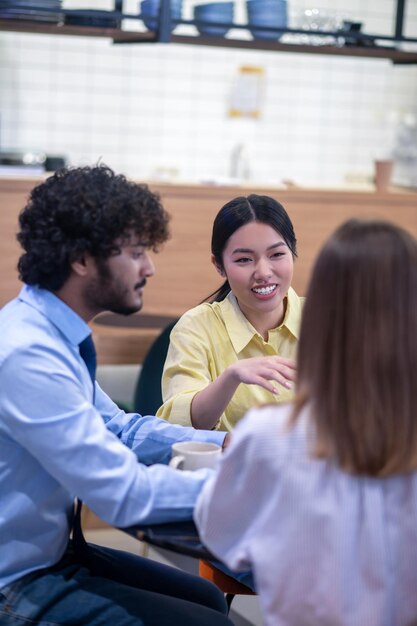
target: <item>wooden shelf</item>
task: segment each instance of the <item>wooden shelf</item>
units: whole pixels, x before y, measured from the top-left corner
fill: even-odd
[[[259,39],[255,40],[210,36],[187,36],[172,34],[170,42],[174,43],[218,47],[225,47],[296,53],[330,55],[342,57],[361,57],[390,60],[395,64],[417,64],[417,52],[409,52],[386,46],[341,46],[292,44]],[[8,31],[28,33],[110,38],[115,44],[140,43],[157,43],[157,36],[155,32],[147,31],[141,32],[124,30],[116,28],[109,28],[59,24],[7,19],[0,19],[0,31]]]
[[[117,42],[129,41],[133,38],[134,42],[150,42],[155,41],[155,33],[149,31],[143,32],[126,31],[116,28],[111,28],[95,27],[76,25],[67,25],[56,23],[48,23],[24,20],[0,19],[0,31],[5,31],[38,34],[61,35],[93,37],[110,38]]]
[[[362,57],[385,59],[391,60],[395,63],[402,64],[417,64],[417,52],[408,52],[388,47],[376,46],[372,47],[362,46],[344,46],[342,47],[283,43],[279,42],[264,40],[246,40],[221,37],[208,37],[200,36],[196,37],[188,36],[172,35],[172,42],[177,43],[225,47],[253,49],[296,53],[313,54],[319,54],[339,56]]]

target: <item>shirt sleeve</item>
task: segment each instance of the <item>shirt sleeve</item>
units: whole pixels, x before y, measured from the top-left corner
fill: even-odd
[[[171,444],[175,438],[174,428],[157,419],[125,414],[117,409],[113,415],[107,414],[108,429],[98,409],[87,399],[91,393],[91,381],[79,362],[57,347],[52,349],[38,344],[16,352],[3,363],[1,374],[0,410],[3,433],[15,443],[16,453],[27,459],[37,476],[43,476],[51,494],[61,486],[71,495],[80,497],[102,519],[113,525],[122,527],[142,522],[152,523],[191,518],[196,498],[211,471],[179,472],[159,463],[148,468],[141,462],[143,448],[143,460],[148,463],[155,459],[167,461]],[[102,391],[98,387],[98,406],[107,406],[109,414],[114,406],[108,398],[107,404]],[[183,439],[202,437],[193,433],[183,429]],[[216,433],[207,433],[211,441]]]
[[[173,423],[180,424],[184,426],[191,426],[191,404],[195,395],[214,380],[210,371],[210,343],[207,335],[208,329],[198,322],[198,318],[184,315],[177,323],[171,332],[170,342],[162,378],[162,392],[164,403],[157,413],[158,416]]]
[[[124,412],[106,395],[96,382],[96,395],[95,406],[105,421],[107,428],[117,436],[127,446],[135,453],[140,462],[149,465],[156,463],[168,463],[171,456],[171,448],[174,442],[193,440],[214,443],[222,447],[226,433],[208,430],[198,430],[192,427],[186,427],[175,424],[171,424],[160,418],[153,416],[142,416],[138,414]]]
[[[198,498],[194,514],[194,518],[202,541],[215,556],[233,570],[242,571],[250,569],[253,565],[251,554],[253,547],[253,541],[257,534],[270,491],[268,484],[268,469],[258,451],[259,446],[258,433],[258,418],[259,410],[251,410],[236,428],[230,444],[223,455],[218,472],[208,480]]]

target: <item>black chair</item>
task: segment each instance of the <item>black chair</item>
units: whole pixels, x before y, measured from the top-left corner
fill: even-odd
[[[256,592],[251,589],[241,582],[229,576],[219,569],[215,567],[215,565],[208,561],[200,558],[199,563],[199,575],[209,581],[213,583],[225,594],[228,610],[229,613],[232,602],[236,595],[257,595]]]
[[[163,369],[169,345],[169,341],[171,330],[178,320],[175,319],[165,327],[154,341],[145,357],[136,385],[133,401],[133,412],[137,412],[143,415],[154,415],[163,402],[162,398],[161,381]]]

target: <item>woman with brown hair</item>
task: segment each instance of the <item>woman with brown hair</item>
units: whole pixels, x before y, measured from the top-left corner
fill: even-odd
[[[204,544],[234,571],[252,569],[267,626],[282,624],[318,626],[403,626],[417,624],[417,286],[417,241],[403,229],[385,222],[350,220],[340,227],[323,247],[314,268],[303,313],[298,354],[298,379],[294,405],[270,406],[251,411],[236,429],[217,475],[206,486],[198,499],[195,517]]]

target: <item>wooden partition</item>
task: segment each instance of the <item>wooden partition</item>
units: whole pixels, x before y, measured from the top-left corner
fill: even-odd
[[[16,239],[16,235],[18,228],[18,214],[25,204],[30,190],[34,185],[36,181],[32,179],[4,179],[0,178],[0,240],[1,244],[0,281],[0,306],[2,306],[9,300],[14,297],[20,288],[17,273],[17,262],[20,252],[20,247]]]
[[[171,215],[171,237],[159,254],[155,255],[156,275],[148,281],[145,291],[143,313],[176,317],[199,302],[219,286],[220,280],[210,261],[210,239],[213,220],[221,206],[234,197],[255,192],[273,196],[284,205],[293,221],[298,241],[298,258],[295,264],[294,287],[302,295],[305,291],[313,262],[322,244],[337,225],[351,216],[388,219],[403,226],[417,237],[417,193],[392,190],[389,194],[371,191],[292,189],[189,185],[177,185],[149,183],[152,190],[160,193],[165,207]],[[16,270],[19,248],[16,239],[18,213],[24,205],[31,189],[40,179],[0,179],[0,234],[2,257],[0,268],[0,306],[16,295],[20,287]],[[157,333],[155,329],[114,328],[92,323],[100,363],[140,363],[146,351]]]
[[[153,186],[153,189],[160,191],[166,207],[172,216],[172,237],[163,250],[155,259],[157,273],[146,288],[144,310],[161,313],[166,311],[177,314],[194,305],[219,286],[221,282],[210,261],[210,243],[212,223],[219,209],[229,200],[239,195],[247,195],[252,192],[271,195],[283,204],[293,221],[298,243],[298,258],[295,264],[294,287],[300,294],[304,294],[313,262],[323,242],[340,223],[352,216],[387,219],[402,225],[417,236],[417,194],[405,193],[384,193],[297,189],[287,190],[272,188],[213,187],[205,186]]]

